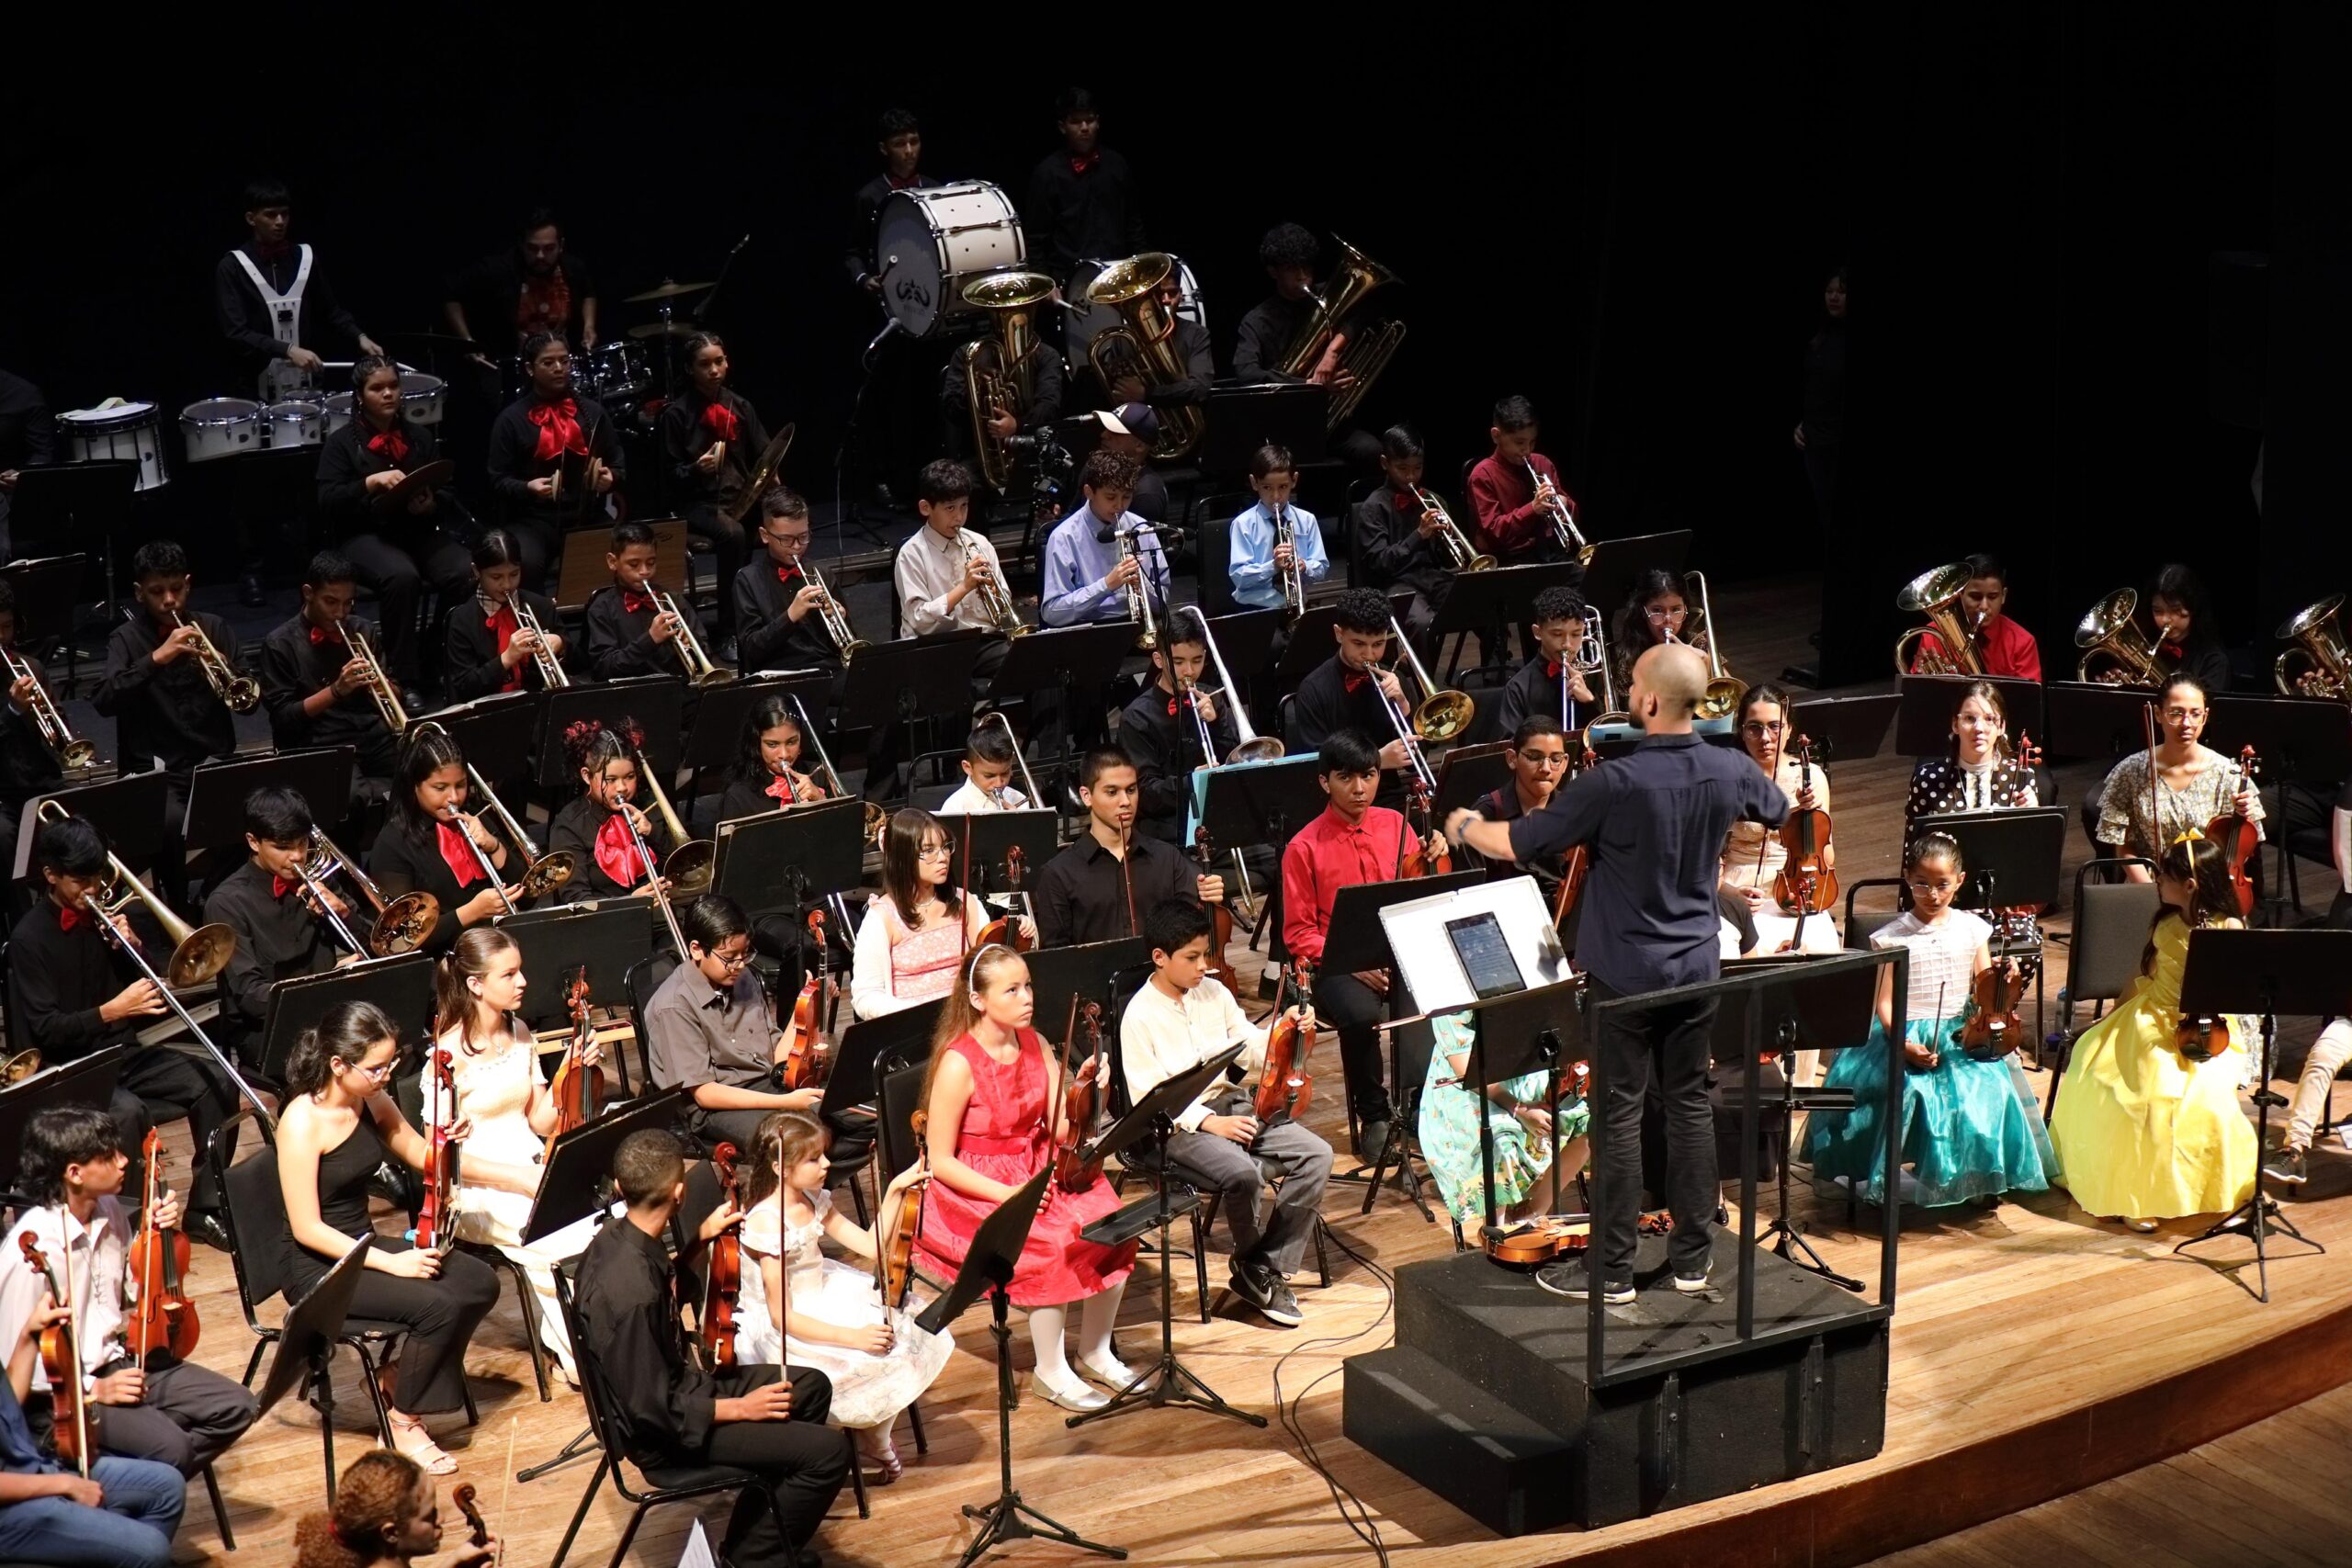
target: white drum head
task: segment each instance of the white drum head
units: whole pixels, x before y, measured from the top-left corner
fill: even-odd
[[[135,427],[144,423],[154,423],[155,406],[152,402],[126,400],[107,408],[68,411],[58,415],[59,422],[85,434]]]
[[[965,182],[925,189],[893,192],[883,203],[877,220],[876,249],[885,306],[902,330],[919,338],[933,333],[943,317],[961,312],[960,284],[985,273],[1018,267],[1026,260],[1025,239],[1011,201],[998,186],[985,182]]]
[[[183,425],[207,426],[235,424],[258,420],[263,406],[254,400],[231,398],[213,398],[185,405],[181,418]]]

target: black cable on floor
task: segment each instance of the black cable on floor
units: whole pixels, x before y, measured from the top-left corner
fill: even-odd
[[[1381,1283],[1386,1298],[1381,1312],[1371,1323],[1351,1334],[1299,1341],[1279,1357],[1272,1371],[1272,1384],[1278,1417],[1284,1431],[1290,1435],[1306,1463],[1324,1481],[1342,1520],[1356,1537],[1371,1548],[1382,1568],[1386,1568],[1390,1559],[1369,1508],[1324,1462],[1298,1416],[1298,1406],[1325,1381],[1343,1369],[1335,1366],[1301,1388],[1293,1401],[1283,1401],[1281,1380],[1283,1366],[1292,1357],[1311,1348],[1344,1346],[1374,1333],[1392,1318],[1396,1303],[1396,1284],[1392,1274],[1349,1245],[1338,1231],[1327,1229],[1329,1239]]]

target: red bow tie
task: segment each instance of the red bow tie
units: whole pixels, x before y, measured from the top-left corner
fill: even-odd
[[[540,462],[553,461],[566,452],[586,453],[585,442],[578,420],[578,405],[574,399],[568,397],[556,401],[536,402],[526,410],[526,419],[539,429],[534,457]]]
[[[1179,699],[1172,696],[1168,699],[1167,707],[1168,716],[1172,718],[1176,716],[1179,710]]]
[[[803,576],[801,569],[796,564],[776,567],[776,578],[780,584],[787,584]]]
[[[65,906],[57,906],[60,931],[70,932],[82,923],[85,917],[84,911],[76,908]]]
[[[793,804],[794,785],[789,775],[781,773],[775,776],[763,793],[777,801],[781,809]]]
[[[332,645],[340,647],[345,645],[345,639],[339,629],[332,630],[323,626],[313,626],[309,628],[309,639],[313,647]]]
[[[1558,682],[1563,676],[1563,666],[1559,661],[1547,660],[1544,664],[1545,676],[1548,681]]]
[[[610,814],[597,831],[594,844],[594,854],[598,866],[611,881],[623,887],[630,887],[639,878],[642,869],[627,823],[619,811]]]
[[[1368,672],[1353,671],[1349,671],[1343,677],[1344,690],[1351,694],[1362,690],[1370,679]]]
[[[291,880],[273,874],[271,881],[273,897],[277,899],[282,899],[300,886],[299,879]]]
[[[650,592],[640,592],[624,589],[620,592],[624,611],[628,614],[650,613],[654,610],[654,602]]]
[[[700,423],[718,439],[732,443],[737,440],[741,421],[732,410],[723,403],[714,401],[704,408]]]
[[[367,450],[384,457],[395,466],[406,460],[410,450],[409,444],[396,428],[375,435],[367,442]]]
[[[1091,153],[1081,156],[1071,156],[1069,160],[1071,170],[1074,175],[1083,175],[1099,162],[1099,153]]]

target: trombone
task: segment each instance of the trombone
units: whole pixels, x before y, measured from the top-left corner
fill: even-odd
[[[1009,638],[1029,635],[1035,628],[1023,623],[1009,593],[998,577],[996,565],[976,539],[959,534],[967,568],[977,561],[982,569],[979,587],[976,591],[981,602],[983,613],[996,632]]]
[[[671,901],[663,886],[662,871],[629,811],[625,807],[616,814],[623,822],[648,876],[647,889],[662,915],[678,955],[683,962],[687,956],[688,949]],[[640,757],[639,773],[644,773],[644,765]],[[707,862],[704,869],[707,879],[708,869]]]
[[[1464,692],[1436,687],[1419,660],[1402,629],[1392,614],[1389,622],[1402,664],[1411,670],[1425,694],[1412,711],[1409,728],[1419,738],[1442,744],[1466,731],[1476,715],[1476,702]],[[1397,718],[1401,729],[1404,718],[1392,707],[1392,716]]]
[[[854,635],[845,611],[832,596],[813,563],[807,563],[804,568],[811,584],[819,592],[818,613],[827,634],[836,645],[845,667],[856,654],[871,646],[869,642]]]
[[[849,794],[831,762],[816,728],[813,725],[797,693],[793,693],[792,700],[799,719],[801,732],[815,750],[816,759],[823,770],[834,798],[849,798]],[[880,805],[867,800],[863,807],[863,824],[866,840],[878,846],[888,825],[888,814]]]
[[[54,700],[30,661],[19,657],[13,649],[0,644],[0,660],[5,660],[10,684],[21,680],[30,682],[28,704],[40,737],[55,754],[62,769],[73,773],[91,767],[96,761],[95,743],[74,737]]]
[[[1599,610],[1589,605],[1584,612],[1585,635],[1577,651],[1573,666],[1576,672],[1586,677],[1599,675],[1600,686],[1600,705],[1602,720],[1615,716],[1617,705],[1604,637],[1604,620]],[[1564,719],[1566,702],[1566,675],[1562,680]],[[1588,690],[1591,683],[1588,678]]]
[[[1290,508],[1279,505],[1273,511],[1274,544],[1277,548],[1286,546],[1292,549],[1291,564],[1279,571],[1280,584],[1287,619],[1295,624],[1304,614],[1306,606],[1303,571],[1296,554],[1296,535],[1290,519]]]
[[[548,635],[535,613],[518,592],[507,601],[514,612],[518,627],[532,634],[536,639],[533,650],[533,658],[545,688],[549,690],[565,689],[572,682],[559,656],[547,641]]]
[[[261,693],[257,681],[232,669],[198,624],[173,610],[174,628],[191,627],[197,631],[196,657],[213,692],[232,713],[244,714],[253,712],[260,705]]]
[[[1719,654],[1713,630],[1707,581],[1702,572],[1694,570],[1685,574],[1686,581],[1695,583],[1700,604],[1697,635],[1675,639],[1669,630],[1668,640],[1680,640],[1695,648],[1703,640],[1711,675],[1696,713],[1702,719],[1721,719],[1735,714],[1747,690],[1747,685],[1727,672]]]
[[[1496,556],[1477,551],[1434,492],[1416,485],[1409,487],[1408,492],[1424,512],[1435,513],[1439,520],[1436,534],[1442,547],[1450,558],[1456,572],[1479,572],[1496,568],[1498,561]]]
[[[1205,614],[1196,606],[1191,608],[1230,706],[1238,742],[1226,759],[1230,762],[1269,761],[1284,755],[1284,742],[1275,738],[1256,736],[1239,691],[1223,660]],[[1213,750],[1204,739],[1204,761],[1213,759]]]
[[[413,951],[423,944],[439,921],[440,904],[432,894],[415,890],[388,902],[379,886],[320,829],[312,828],[310,837],[312,851],[295,869],[319,909],[348,949],[364,956],[385,957]],[[335,911],[325,884],[341,872],[376,910],[376,919],[364,945],[347,924]]]
[[[1030,807],[1034,808],[1046,807],[1027,765],[1022,744],[1001,710],[991,708],[982,716],[979,724],[984,725],[992,719],[1003,729],[1013,749]],[[869,815],[879,816],[879,807],[869,806]],[[1001,796],[997,801],[1000,810],[1002,807]]]
[[[695,897],[708,890],[713,875],[716,846],[712,840],[691,839],[641,750],[636,755],[637,771],[665,829],[676,845],[664,863],[662,873],[681,896]]]
[[[681,610],[673,597],[666,592],[649,582],[647,590],[659,614],[670,616],[676,624],[677,629],[673,640],[690,683],[697,688],[732,682],[736,672],[717,666],[704,649],[691,621]]]
[[[345,638],[354,657],[366,665],[368,688],[388,728],[396,735],[404,735],[411,721],[402,705],[397,689],[391,682],[364,632],[346,623]]]
[[[1578,528],[1566,500],[1555,488],[1547,509],[1555,539],[1564,552],[1582,564],[1589,565],[1595,547],[1586,541]],[[1522,458],[1532,487],[1540,493],[1546,483],[1530,458]]]
[[[111,874],[103,887],[85,895],[84,901],[107,930],[134,898],[144,906],[175,947],[158,986],[187,990],[202,986],[219,975],[233,955],[236,944],[234,933],[226,924],[214,923],[195,929],[167,907],[109,850],[107,856]],[[42,823],[72,820],[72,813],[53,796],[40,800],[35,813]],[[151,978],[157,978],[142,959],[140,965]]]
[[[471,761],[464,763],[471,792],[480,795],[500,820],[514,845],[521,852],[526,864],[520,879],[510,887],[469,834],[464,835],[509,913],[516,912],[515,897],[535,898],[566,885],[576,872],[577,857],[570,851],[557,851],[542,856],[538,848]],[[420,731],[429,729],[446,736],[447,732],[436,722],[425,719],[417,727]],[[455,825],[459,813],[451,806],[448,819]]]

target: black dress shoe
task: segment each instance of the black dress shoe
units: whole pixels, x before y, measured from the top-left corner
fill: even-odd
[[[238,588],[238,602],[246,608],[260,608],[267,604],[267,592],[257,570],[247,570],[241,574]]]
[[[1391,1133],[1391,1124],[1385,1116],[1379,1119],[1368,1119],[1362,1123],[1356,1145],[1357,1156],[1365,1165],[1377,1165],[1386,1153]]]
[[[223,1221],[218,1212],[208,1210],[189,1213],[185,1217],[181,1227],[185,1234],[194,1240],[224,1253],[232,1250],[231,1238]]]

